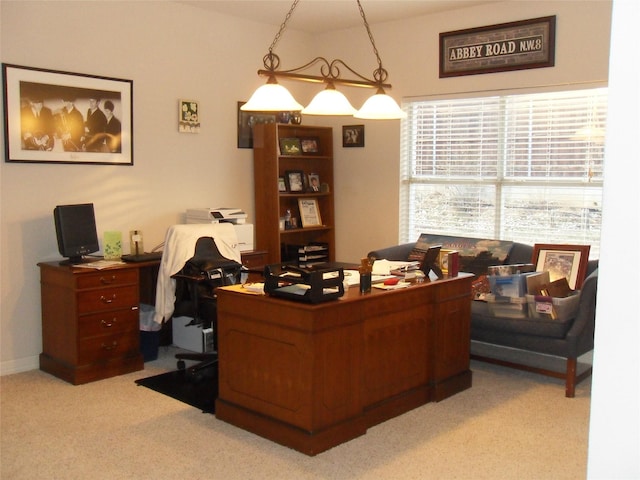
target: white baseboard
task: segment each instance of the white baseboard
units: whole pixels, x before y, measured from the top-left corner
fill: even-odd
[[[23,372],[40,368],[39,367],[39,356],[33,356],[10,361],[0,362],[0,376]]]

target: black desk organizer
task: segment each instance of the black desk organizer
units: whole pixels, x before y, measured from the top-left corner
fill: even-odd
[[[307,303],[319,303],[339,298],[344,295],[344,272],[342,268],[315,268],[311,270],[302,269],[294,266],[278,264],[279,265],[267,265],[264,272],[265,282],[264,289],[269,295]]]

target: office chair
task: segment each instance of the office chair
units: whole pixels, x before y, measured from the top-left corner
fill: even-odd
[[[183,268],[171,277],[176,280],[176,297],[173,317],[182,316],[191,317],[192,321],[187,324],[184,328],[212,328],[212,344],[201,353],[182,353],[176,354],[178,369],[185,370],[189,377],[198,380],[213,375],[217,366],[218,357],[217,353],[216,310],[216,299],[215,288],[222,286],[236,284],[241,280],[242,265],[234,260],[230,260],[222,255],[211,237],[201,237],[196,242],[194,256],[186,262]],[[187,368],[184,360],[191,360],[199,362]]]

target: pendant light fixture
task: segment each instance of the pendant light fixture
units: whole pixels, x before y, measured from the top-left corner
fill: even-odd
[[[398,119],[407,117],[393,98],[386,94],[385,88],[390,89],[391,85],[386,82],[389,73],[384,69],[360,0],[356,0],[364,26],[367,31],[378,65],[374,71],[372,80],[360,74],[346,64],[343,60],[337,59],[330,61],[323,57],[317,57],[303,66],[287,70],[280,70],[280,59],[273,51],[300,0],[294,0],[267,53],[263,58],[264,69],[258,70],[258,75],[268,77],[267,83],[256,90],[247,103],[240,108],[245,111],[298,111],[310,115],[352,115],[357,118],[366,119]],[[318,93],[306,108],[297,102],[287,89],[278,83],[277,78],[326,84],[325,89]],[[336,85],[377,89],[376,93],[366,101],[360,110],[356,110],[345,96],[336,89]],[[319,65],[319,75],[302,73],[315,65]],[[341,67],[354,75],[356,79],[341,78]]]

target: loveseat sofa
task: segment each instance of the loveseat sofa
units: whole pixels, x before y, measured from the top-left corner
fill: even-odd
[[[576,385],[591,374],[590,365],[579,373],[577,358],[593,350],[594,343],[595,313],[598,272],[598,260],[589,260],[586,277],[581,287],[579,305],[575,315],[565,320],[548,320],[533,318],[516,319],[491,315],[486,302],[472,300],[471,319],[471,341],[562,358],[566,360],[566,369],[560,371],[511,360],[505,360],[496,355],[471,353],[474,359],[537,373],[565,380],[565,396],[574,398]],[[422,241],[452,249],[458,249],[462,246],[475,245],[476,251],[486,248],[482,265],[468,265],[476,275],[483,275],[482,269],[488,265],[532,263],[533,246],[514,242],[501,242],[493,240],[435,235],[423,235]],[[369,256],[374,258],[401,261],[406,261],[416,246],[416,242],[383,248],[370,252]],[[495,254],[491,252],[492,245],[497,245]],[[465,265],[461,264],[460,270],[465,272]]]

